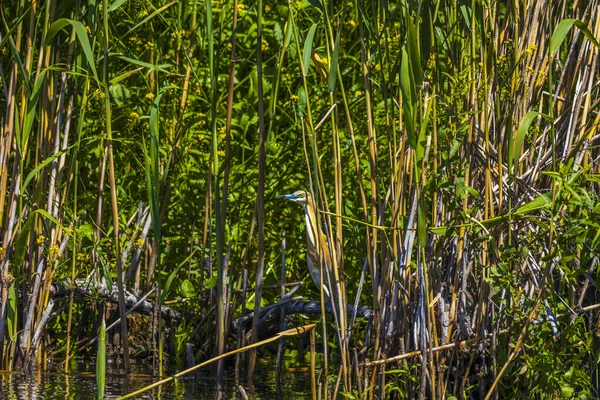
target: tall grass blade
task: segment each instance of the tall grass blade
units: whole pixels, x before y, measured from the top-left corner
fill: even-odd
[[[100,330],[98,342],[97,356],[96,363],[96,372],[97,394],[97,399],[99,400],[104,399],[105,386],[106,380],[106,323],[103,317],[102,324]]]
[[[586,37],[589,41],[593,43],[596,47],[600,48],[600,44],[598,41],[590,31],[587,26],[583,21],[576,19],[564,19],[557,25],[552,36],[550,40],[550,51],[551,55],[555,55],[558,50],[569,32],[573,26],[576,26]]]
[[[318,23],[314,23],[309,30],[304,45],[303,50],[302,63],[301,67],[303,76],[306,77],[308,74],[310,62],[312,51],[313,42],[316,30],[318,26]]]
[[[96,81],[99,83],[99,78],[97,74],[93,53],[85,27],[81,22],[64,18],[56,21],[51,25],[47,32],[45,39],[45,44],[49,45],[58,32],[68,25],[72,25],[76,33],[81,46],[84,52],[86,59]]]

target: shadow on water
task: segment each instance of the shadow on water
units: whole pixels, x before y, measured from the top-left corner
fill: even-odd
[[[29,400],[56,399],[96,399],[96,381],[93,364],[78,364],[78,372],[67,374],[59,372],[33,373],[26,375],[16,372],[0,372],[0,399]],[[253,386],[244,381],[239,382],[250,399],[309,399],[311,395],[309,373],[301,371],[282,371],[281,390],[278,394],[276,389],[275,370],[270,364],[262,363],[257,368]],[[203,399],[218,399],[216,381],[213,376],[207,376],[206,372],[180,379],[177,383],[171,382],[142,394],[136,399],[175,399],[180,400]],[[153,377],[147,367],[133,367],[134,373],[127,378],[120,370],[107,369],[105,399],[114,399],[142,388],[156,381],[159,377]],[[234,374],[232,370],[226,372],[225,390],[220,399],[241,399],[242,396],[233,378]]]

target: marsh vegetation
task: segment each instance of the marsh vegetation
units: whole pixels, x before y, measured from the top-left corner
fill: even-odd
[[[225,370],[251,381],[259,356],[271,359],[277,370],[294,366],[310,370],[312,396],[322,398],[515,398],[524,395],[540,398],[590,398],[598,396],[598,295],[600,240],[600,52],[600,4],[597,0],[516,2],[456,1],[272,1],[17,0],[0,2],[0,290],[0,370],[72,370],[78,357],[98,360],[99,371],[109,357],[126,373],[136,361],[151,366],[159,378],[237,349],[249,349],[218,360],[214,372],[220,384]],[[313,194],[324,245],[318,251],[336,295],[332,303],[312,281],[307,268],[305,219],[301,209],[276,197],[301,189]]]

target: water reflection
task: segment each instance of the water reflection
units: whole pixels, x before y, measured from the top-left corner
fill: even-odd
[[[189,377],[185,377],[174,383],[169,383],[145,393],[135,398],[144,399],[166,400],[173,399],[181,400],[204,399],[241,399],[238,383],[252,399],[311,399],[310,376],[307,372],[289,371],[282,371],[281,391],[277,393],[274,368],[267,364],[261,364],[257,369],[252,388],[246,381],[235,383],[233,370],[227,371],[224,394],[218,397],[216,382],[212,376],[206,376],[206,371]],[[67,374],[60,372],[34,372],[28,375],[17,372],[0,372],[0,399],[15,400],[36,400],[49,399],[72,400],[96,398],[96,381],[94,372],[94,363],[80,364],[77,372]],[[149,385],[159,379],[152,376],[147,368],[136,367],[132,375],[128,377],[124,376],[121,371],[109,368],[107,372],[105,393],[106,399],[113,399]]]

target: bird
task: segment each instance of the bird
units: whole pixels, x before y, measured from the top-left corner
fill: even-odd
[[[325,295],[329,300],[337,298],[336,293],[335,276],[333,270],[333,262],[329,245],[326,235],[318,228],[318,221],[315,210],[316,205],[311,194],[304,190],[299,190],[291,194],[277,196],[280,198],[289,200],[303,207],[305,216],[307,235],[307,263],[310,274],[315,285],[320,289],[322,284]],[[323,268],[325,276],[321,277],[321,268],[320,259],[324,263]],[[334,288],[330,287],[329,282],[333,284]],[[321,252],[322,258],[319,257],[319,251]]]

